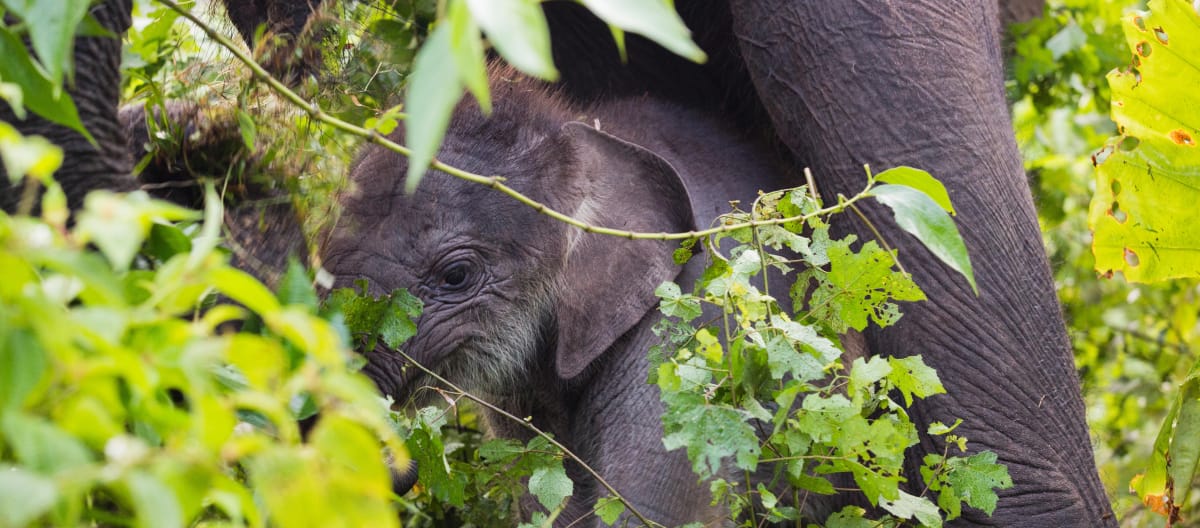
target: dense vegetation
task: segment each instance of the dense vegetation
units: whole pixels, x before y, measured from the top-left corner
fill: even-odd
[[[380,398],[363,375],[355,347],[401,346],[412,334],[421,303],[401,290],[380,298],[344,288],[318,300],[321,273],[292,264],[274,291],[228,264],[232,248],[221,247],[221,206],[244,178],[290,191],[312,234],[337,215],[331,203],[356,145],[405,119],[415,168],[432,160],[450,108],[464,88],[487,106],[483,40],[462,37],[485,33],[500,54],[533,76],[555,77],[536,3],[502,2],[518,16],[489,24],[482,2],[399,1],[387,11],[369,3],[343,3],[321,20],[323,68],[293,91],[248,69],[244,47],[204,33],[230,34],[215,9],[197,9],[194,22],[171,4],[138,0],[124,50],[122,99],[154,107],[175,99],[199,102],[238,136],[240,148],[208,178],[204,213],[149,199],[145,194],[93,194],[72,225],[53,173],[63,159],[57,147],[0,123],[0,153],[10,178],[44,189],[38,214],[0,215],[0,518],[0,525],[310,525],[389,526],[512,525],[513,502],[527,490],[551,513],[529,520],[535,527],[554,517],[573,491],[562,461],[571,456],[546,435],[527,443],[484,439],[474,419],[482,400],[446,382],[438,391],[449,405],[411,410]],[[993,453],[962,456],[954,449],[922,461],[922,496],[899,489],[904,452],[918,437],[905,408],[945,389],[920,357],[841,360],[840,333],[895,323],[906,303],[924,299],[884,241],[830,240],[828,215],[852,211],[857,200],[878,199],[911,225],[949,224],[952,205],[939,184],[920,170],[901,168],[866,177],[864,193],[837,204],[821,204],[805,186],[766,195],[723,219],[730,228],[684,245],[675,258],[686,261],[700,243],[709,267],[699,292],[662,285],[663,344],[652,352],[658,366],[646,375],[662,392],[667,446],[686,450],[696,472],[732,511],[777,521],[796,519],[806,494],[834,492],[829,475],[842,474],[882,509],[878,513],[850,507],[823,521],[829,526],[939,525],[967,508],[994,509],[995,490],[1012,484]],[[1197,97],[1184,93],[1185,66],[1154,62],[1178,48],[1200,48],[1194,10],[1183,2],[1151,2],[1155,14],[1135,19],[1128,1],[1052,0],[1044,17],[1011,28],[1009,85],[1016,134],[1034,185],[1045,237],[1074,344],[1101,473],[1123,525],[1189,524],[1200,421],[1192,355],[1200,314],[1194,271],[1172,262],[1156,277],[1138,276],[1151,262],[1134,232],[1095,237],[1119,237],[1118,263],[1094,264],[1091,234],[1105,219],[1168,210],[1155,199],[1193,200],[1175,190],[1150,190],[1141,210],[1131,201],[1122,168],[1182,171],[1191,152],[1152,140],[1147,112],[1111,112],[1110,100],[1131,107],[1130,79],[1164,91],[1179,122],[1193,123]],[[4,2],[13,22],[0,33],[0,96],[11,105],[78,127],[73,106],[49,88],[70,77],[69,36],[89,3],[63,2],[64,17],[40,17],[37,8]],[[597,12],[617,28],[648,31],[630,20],[653,20],[650,36],[678,54],[698,53],[664,3],[644,1],[626,12]],[[796,299],[809,299],[813,310],[786,314],[754,284],[769,267],[793,274]],[[774,463],[796,495],[786,502],[770,486],[748,489],[740,479],[761,464]],[[971,264],[956,234],[921,239],[972,282]],[[409,456],[420,463],[422,484],[402,497],[390,493],[388,462],[399,471]],[[138,168],[183,145],[178,129],[152,121],[151,147]],[[629,508],[617,494],[595,503],[595,514],[610,524]],[[727,324],[697,330],[691,324],[706,303],[725,313]],[[932,424],[928,432],[965,447],[953,424]],[[302,434],[298,422],[320,414],[315,426]],[[19,52],[21,36],[33,42],[33,55]],[[396,106],[407,82],[409,106]],[[1136,285],[1126,280],[1176,279]],[[746,472],[729,476],[722,463]]]

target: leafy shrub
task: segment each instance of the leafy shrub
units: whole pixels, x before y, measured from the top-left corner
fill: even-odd
[[[134,193],[122,196],[99,192],[90,195],[74,226],[67,226],[62,196],[53,182],[49,183],[41,218],[0,215],[0,385],[0,526],[101,524],[164,527],[192,525],[295,526],[312,524],[390,526],[398,524],[391,503],[390,475],[380,448],[385,445],[401,464],[405,452],[371,383],[352,369],[353,357],[337,325],[316,316],[316,295],[298,267],[286,282],[294,286],[286,304],[253,278],[227,265],[225,254],[216,248],[222,215],[214,193],[202,223],[193,212]],[[53,168],[56,151],[7,144],[4,159],[23,156]],[[309,434],[303,436],[296,420],[321,413]],[[243,306],[206,302],[216,292],[227,296]],[[246,321],[240,332],[227,329]]]

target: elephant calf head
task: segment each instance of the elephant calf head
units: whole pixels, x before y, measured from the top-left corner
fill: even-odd
[[[371,145],[350,171],[354,189],[343,201],[343,214],[324,249],[324,265],[341,287],[365,278],[377,294],[405,287],[425,303],[416,335],[405,348],[418,362],[471,389],[498,395],[525,389],[533,371],[549,364],[560,379],[574,379],[656,306],[655,286],[677,275],[669,244],[659,241],[637,241],[587,233],[550,218],[490,188],[431,169],[411,196],[403,192],[407,158],[384,148]],[[496,105],[493,116],[485,117],[474,104],[464,103],[455,111],[438,160],[477,174],[500,174],[504,183],[551,208],[592,224],[638,231],[687,231],[694,224],[685,188],[669,164],[651,152],[572,120],[572,114],[554,97],[530,82],[496,81],[493,88]],[[366,371],[384,391],[400,399],[421,384],[414,369],[406,369],[395,353],[381,348],[369,352]],[[390,139],[401,141],[399,130]]]
[[[604,236],[563,223],[490,188],[430,169],[413,194],[403,193],[407,158],[371,145],[350,170],[354,190],[342,200],[343,214],[322,249],[323,263],[341,288],[366,278],[374,295],[405,287],[425,303],[416,334],[403,348],[415,361],[516,416],[531,417],[533,425],[552,434],[650,517],[668,525],[721,517],[681,449],[668,453],[662,443],[662,406],[657,387],[645,383],[648,348],[659,341],[651,330],[658,320],[656,286],[681,274],[673,259],[674,242]],[[729,131],[710,118],[658,100],[639,98],[574,109],[541,86],[508,71],[492,70],[494,113],[486,118],[474,104],[464,102],[454,111],[438,160],[480,175],[503,175],[503,183],[548,207],[592,225],[638,232],[687,232],[729,210],[729,199],[754,200],[756,190],[784,187],[770,149]],[[429,381],[420,370],[406,365],[400,354],[381,345],[367,353],[366,373],[396,401],[405,401]],[[591,509],[604,490],[574,463],[565,466],[576,491],[557,521],[563,526],[593,516]],[[523,440],[530,435],[520,425],[484,414],[493,434]],[[678,280],[697,279],[704,265],[692,261]],[[601,121],[609,129],[653,151],[598,130]],[[527,496],[522,509],[540,508]]]

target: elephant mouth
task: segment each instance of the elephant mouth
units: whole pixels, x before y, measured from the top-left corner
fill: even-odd
[[[367,355],[367,363],[363,370],[385,396],[390,396],[397,404],[421,407],[445,400],[458,398],[457,390],[487,395],[494,395],[520,385],[517,380],[528,378],[528,363],[508,350],[494,346],[490,339],[467,338],[448,352],[431,361],[422,359],[424,354],[396,350],[380,344]],[[446,380],[455,387],[449,386],[440,380]]]

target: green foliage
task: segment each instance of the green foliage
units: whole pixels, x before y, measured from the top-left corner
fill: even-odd
[[[63,81],[72,77],[73,65],[72,49],[77,27],[84,18],[90,4],[89,0],[67,0],[24,2],[5,0],[0,7],[0,50],[0,82],[0,97],[10,105],[18,118],[25,118],[25,106],[49,120],[76,130],[90,141],[95,141],[81,122],[75,105],[63,88]],[[23,38],[30,42],[39,60],[35,63],[23,44]]]
[[[507,0],[500,2],[477,0],[451,0],[442,19],[417,54],[405,103],[409,113],[406,142],[411,150],[405,187],[410,194],[417,186],[432,162],[444,136],[450,115],[465,88],[471,92],[485,112],[490,112],[484,47],[480,40],[480,28],[500,55],[521,71],[549,81],[557,78],[550,51],[548,26],[537,0]],[[669,0],[600,1],[584,0],[583,4],[611,27],[621,47],[623,30],[638,33],[680,55],[696,61],[705,60],[704,52],[691,40],[689,31],[675,12]]]
[[[392,414],[393,425],[404,437],[419,466],[421,482],[418,489],[400,501],[411,514],[405,522],[406,527],[449,526],[511,526],[518,523],[512,518],[517,501],[528,490],[554,516],[573,491],[573,483],[565,473],[562,454],[542,436],[537,436],[523,444],[510,439],[484,439],[479,431],[469,426],[475,419],[472,410],[460,411],[457,405],[448,410],[435,407],[425,407],[413,412]],[[621,503],[617,501],[617,506],[606,504],[602,511],[614,516],[620,513]],[[460,423],[449,423],[448,418],[458,419]]]
[[[383,447],[402,465],[405,453],[370,382],[350,368],[354,357],[333,325],[302,306],[284,304],[253,278],[229,267],[223,254],[208,240],[221,220],[220,207],[210,207],[203,224],[190,226],[194,213],[138,195],[91,194],[73,228],[52,193],[45,196],[42,218],[0,214],[0,379],[0,521],[4,526],[101,524],[166,527],[192,525],[297,526],[316,524],[396,526]],[[180,233],[166,221],[179,221],[197,237],[134,259],[133,254],[155,231]],[[296,423],[306,401],[321,415],[305,439]],[[243,304],[197,308],[216,292]],[[250,319],[262,320],[260,330],[231,331],[228,326]],[[86,249],[90,241],[102,250],[98,253]]]
[[[1198,220],[1195,204],[1199,196],[1193,183],[1200,160],[1197,148],[1200,141],[1200,99],[1191,90],[1200,80],[1200,69],[1192,61],[1200,52],[1200,13],[1189,3],[1174,1],[1150,1],[1150,11],[1125,16],[1125,30],[1129,48],[1133,51],[1133,64],[1125,70],[1115,70],[1107,75],[1112,91],[1112,117],[1121,133],[1092,157],[1098,168],[1095,192],[1088,217],[1094,233],[1092,245],[1098,271],[1105,273],[1121,272],[1127,281],[1144,282],[1200,275],[1200,242],[1190,227]]]
[[[947,454],[927,456],[920,473],[927,491],[918,497],[905,491],[905,484],[917,476],[903,474],[905,450],[918,443],[918,431],[905,409],[916,400],[946,392],[934,371],[918,356],[845,360],[838,340],[847,329],[863,330],[870,322],[884,328],[901,318],[898,302],[923,300],[924,295],[905,272],[894,270],[896,254],[871,241],[859,244],[854,236],[832,241],[819,203],[802,188],[763,194],[749,211],[735,211],[720,220],[727,224],[801,218],[806,220],[758,225],[716,235],[704,242],[711,260],[694,293],[684,293],[675,284],[663,284],[657,291],[665,317],[655,329],[665,342],[650,353],[658,363],[650,379],[659,386],[666,409],[663,421],[667,449],[685,448],[697,475],[711,481],[715,500],[722,501],[741,525],[798,520],[809,494],[833,494],[840,474],[852,480],[870,502],[888,514],[872,522],[892,525],[904,520],[927,526],[941,526],[943,520],[959,517],[963,504],[991,513],[996,507],[995,489],[1012,487],[1007,471],[990,451],[970,457],[948,455],[952,444],[965,451],[966,440],[951,434],[944,439]],[[889,175],[893,183],[869,189],[860,196],[892,196],[878,189],[895,188],[920,195],[924,199],[891,201],[898,217],[922,222],[945,216],[952,209],[942,187],[926,173],[907,168]],[[790,303],[771,296],[766,286],[781,275],[793,274]],[[850,507],[823,521],[829,526],[854,526],[867,512]],[[748,490],[744,485],[766,469],[773,478]],[[931,435],[946,435],[950,429],[939,424],[929,430]],[[729,459],[743,475],[732,475],[726,468]],[[962,244],[955,230],[943,235]],[[689,325],[708,313],[698,329]]]
[[[1093,155],[1106,175],[1122,169],[1125,160],[1145,155],[1147,143],[1108,139],[1119,131],[1108,118],[1110,93],[1118,90],[1103,79],[1108,71],[1129,71],[1133,52],[1124,33],[1136,13],[1121,13],[1140,6],[1133,0],[1051,0],[1045,17],[1014,29],[1016,49],[1010,68],[1016,78],[1010,90],[1017,100],[1013,108],[1017,136],[1033,180],[1046,241],[1083,381],[1089,423],[1096,439],[1096,460],[1122,526],[1163,526],[1162,514],[1171,514],[1163,490],[1167,472],[1166,459],[1188,383],[1197,337],[1197,293],[1195,279],[1143,284],[1097,278],[1087,218],[1088,201],[1094,192],[1110,196],[1114,187],[1098,180]],[[1185,498],[1184,477],[1178,477],[1174,504],[1184,509],[1184,520],[1175,526],[1195,525],[1185,513],[1195,508],[1196,494]],[[1148,27],[1196,20],[1187,2],[1172,2],[1177,15]],[[1127,196],[1139,182],[1122,181],[1119,193]],[[1171,71],[1157,78],[1168,87],[1178,81]],[[1178,384],[1184,388],[1164,398],[1164,387]],[[1149,500],[1127,493],[1132,482]],[[1176,197],[1170,192],[1157,196],[1167,204]],[[1097,205],[1112,204],[1111,196],[1097,200]],[[1167,33],[1172,47],[1177,43],[1174,33]],[[1175,443],[1176,448],[1187,448],[1188,441]],[[1134,31],[1148,40],[1153,33]],[[1168,163],[1171,159],[1159,157],[1155,162]],[[1128,205],[1119,201],[1118,209],[1124,211]],[[1158,205],[1147,208],[1157,215]],[[1114,115],[1130,111],[1113,109]]]
[[[1150,12],[1138,12],[1125,16],[1124,27],[1133,62],[1127,70],[1110,72],[1108,79],[1113,93],[1112,116],[1121,135],[1113,139],[1092,158],[1098,167],[1089,220],[1094,230],[1093,250],[1098,271],[1120,271],[1127,281],[1146,282],[1198,275],[1193,256],[1198,248],[1193,231],[1185,227],[1194,219],[1195,192],[1188,178],[1195,162],[1197,102],[1190,89],[1200,77],[1200,70],[1188,60],[1200,48],[1199,11],[1187,3],[1150,1]],[[1144,474],[1135,475],[1130,485],[1149,509],[1175,522],[1190,504],[1190,494],[1200,461],[1200,447],[1195,440],[1200,432],[1200,393],[1194,365],[1182,383],[1158,433]]]

